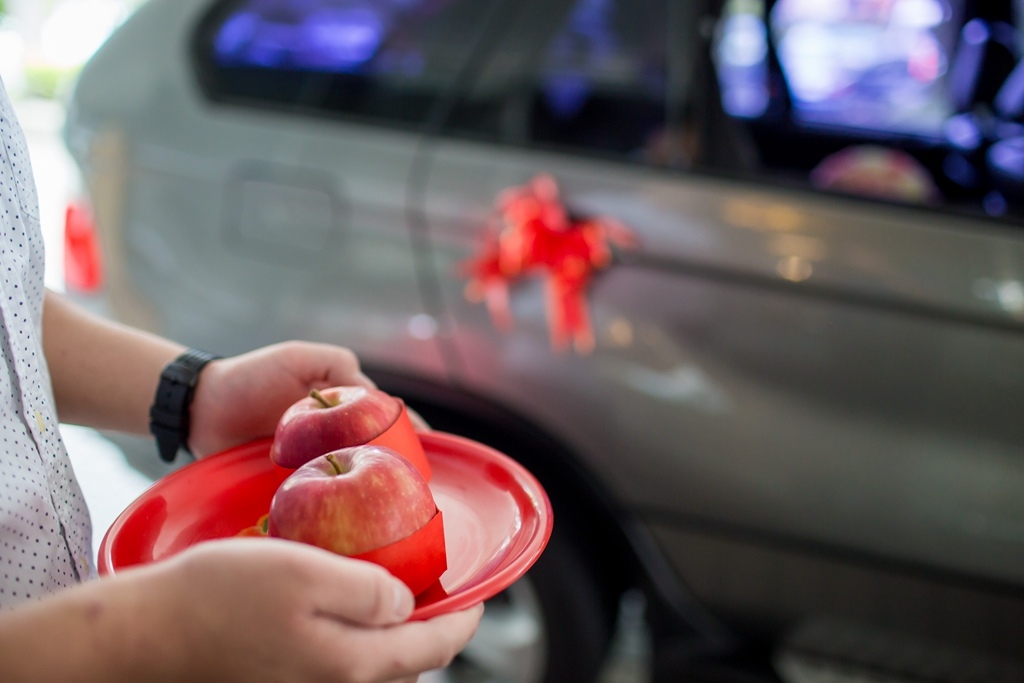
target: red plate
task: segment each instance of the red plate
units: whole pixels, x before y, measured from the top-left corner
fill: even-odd
[[[552,510],[546,493],[534,477],[514,460],[480,443],[446,433],[428,432],[419,435],[433,471],[430,487],[444,518],[448,568],[437,583],[419,596],[412,619],[425,619],[472,605],[496,595],[522,576],[540,555],[549,540],[553,521]],[[269,458],[270,438],[222,452],[178,469],[155,483],[118,516],[101,541],[98,560],[100,574],[110,574],[133,565],[162,560],[201,541],[234,536],[266,513],[275,490],[292,470],[276,467]]]

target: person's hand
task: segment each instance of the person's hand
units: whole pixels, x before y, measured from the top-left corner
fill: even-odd
[[[154,620],[165,614],[172,642],[179,638],[186,657],[179,681],[327,681],[369,683],[392,681],[415,681],[419,673],[446,666],[474,634],[483,610],[481,605],[426,621],[406,622],[413,609],[413,598],[406,586],[377,565],[341,557],[307,545],[272,539],[236,539],[201,544],[160,565],[154,565],[149,589],[161,595]]]
[[[314,547],[285,540],[236,538],[201,543],[166,560],[121,570],[114,576],[89,581],[8,611],[0,611],[0,679],[12,683],[23,681],[66,681],[70,683],[186,682],[295,683],[330,681],[334,683],[390,683],[415,681],[421,672],[445,667],[473,636],[483,611],[482,604],[425,621],[408,622],[414,599],[404,584],[377,565],[336,555]]]
[[[290,405],[308,395],[311,389],[347,385],[376,386],[361,370],[358,359],[349,349],[333,345],[303,342],[288,342],[269,346],[244,354],[211,362],[202,370],[190,410],[191,425],[189,443],[190,449],[198,458],[260,437],[272,435],[281,416]]]

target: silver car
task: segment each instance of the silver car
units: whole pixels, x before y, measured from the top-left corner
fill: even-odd
[[[463,680],[586,683],[598,677],[624,596],[642,596],[650,639],[650,677],[657,681],[913,681],[1024,680],[1024,78],[1021,3],[948,0],[377,0],[148,0],[84,68],[71,99],[65,138],[81,170],[94,222],[69,222],[68,286],[115,318],[224,355],[293,337],[334,342],[355,349],[374,380],[418,409],[435,427],[490,443],[521,461],[539,477],[554,502],[556,530],[546,553],[524,579],[493,601],[477,640],[451,671]],[[89,260],[91,237],[101,244],[102,272]]]

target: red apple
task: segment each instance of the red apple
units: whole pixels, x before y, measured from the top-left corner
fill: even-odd
[[[413,464],[392,449],[376,445],[365,445],[336,450],[316,458],[298,468],[280,485],[271,501],[268,530],[270,536],[307,543],[347,556],[357,555],[394,543],[422,529],[438,512],[427,482]]]
[[[382,391],[359,386],[339,386],[318,391],[314,389],[309,396],[295,403],[286,410],[277,425],[271,450],[271,459],[279,466],[294,469],[315,458],[334,450],[365,444],[384,433],[399,418],[404,403]]]

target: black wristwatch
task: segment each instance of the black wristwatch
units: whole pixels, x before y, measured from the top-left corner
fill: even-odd
[[[221,357],[195,349],[189,349],[164,367],[150,413],[150,431],[155,437],[161,459],[169,463],[174,461],[180,448],[190,453],[187,443],[190,428],[189,411],[200,372],[206,364]]]

